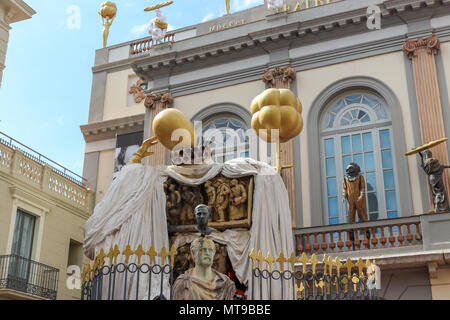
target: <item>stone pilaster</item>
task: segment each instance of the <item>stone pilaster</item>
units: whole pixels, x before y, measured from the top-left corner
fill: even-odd
[[[153,121],[156,116],[162,111],[166,109],[171,107],[173,100],[171,93],[167,92],[165,93],[161,93],[148,95],[145,99],[144,104],[148,111],[146,112],[151,112],[149,127],[150,132],[149,137],[153,137],[155,134],[153,130]],[[154,155],[148,158],[148,164],[153,166],[166,164],[166,149],[160,142],[154,147],[152,147],[151,151],[156,153]]]
[[[267,70],[264,74],[262,79],[270,88],[285,89],[291,89],[292,82],[295,78],[295,71],[289,66],[285,67],[277,67],[271,70]],[[287,169],[283,169],[281,175],[288,191],[291,213],[291,218],[292,224],[295,228],[296,223],[295,212],[296,214],[295,203],[295,193],[294,172],[294,168],[289,168]],[[281,163],[284,165],[289,165],[294,163],[293,141],[292,140],[281,144]]]
[[[417,100],[418,104],[418,111],[423,144],[445,137],[445,133],[442,108],[439,90],[435,56],[440,48],[440,43],[439,38],[435,35],[425,38],[421,38],[417,40],[408,40],[404,42],[403,49],[404,53],[412,60]],[[433,157],[439,160],[441,164],[449,164],[447,144],[442,144],[432,148]],[[450,190],[450,175],[445,173],[443,177],[447,194]],[[435,208],[432,200],[429,208]]]

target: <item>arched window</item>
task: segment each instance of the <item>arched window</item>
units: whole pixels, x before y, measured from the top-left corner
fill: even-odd
[[[348,223],[348,208],[346,203],[342,203],[342,186],[346,167],[352,162],[356,162],[360,167],[366,181],[366,197],[369,220],[392,218],[399,216],[398,180],[396,166],[393,160],[394,149],[392,133],[392,124],[389,112],[385,101],[378,95],[368,91],[352,91],[339,95],[328,104],[323,113],[321,120],[321,147],[323,187],[323,204],[328,216],[328,224]]]
[[[213,160],[217,163],[222,163],[237,158],[244,158],[249,157],[249,138],[246,133],[247,127],[243,120],[232,114],[222,114],[209,119],[203,123],[203,134],[204,144],[211,148]]]

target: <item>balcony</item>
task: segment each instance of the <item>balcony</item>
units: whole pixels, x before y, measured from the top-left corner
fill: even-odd
[[[59,274],[59,270],[55,268],[15,255],[8,255],[4,256],[0,256],[0,300],[4,299],[13,300],[56,300],[57,292],[57,286]]]
[[[342,224],[298,229],[294,230],[297,250],[297,255],[301,255],[302,253],[333,256],[338,255],[342,258],[351,258],[376,259],[378,265],[393,266],[426,266],[432,264],[445,264],[450,255],[450,212],[444,213],[433,213],[393,219],[378,220],[353,224]]]
[[[10,137],[0,132],[0,173],[4,173],[13,178],[39,190],[48,195],[58,199],[80,210],[85,213],[91,214],[93,209],[93,191],[89,189],[85,186],[85,179],[35,151]]]

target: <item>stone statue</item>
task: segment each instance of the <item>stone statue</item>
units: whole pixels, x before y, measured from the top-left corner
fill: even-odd
[[[217,222],[224,222],[225,220],[225,214],[226,210],[228,207],[231,190],[226,180],[222,178],[218,178],[215,185],[217,188],[216,209],[218,215],[218,219]]]
[[[246,216],[245,208],[245,204],[247,200],[247,193],[243,184],[242,184],[236,179],[231,180],[231,195],[230,216],[230,220],[243,220]]]
[[[195,209],[195,217],[197,225],[196,226],[196,230],[200,232],[202,236],[206,236],[211,234],[216,229],[209,227],[208,226],[209,219],[210,217],[209,207],[203,204],[199,204]]]
[[[366,186],[364,177],[361,174],[361,170],[358,164],[354,163],[350,163],[346,169],[346,173],[344,178],[343,187],[343,197],[342,202],[348,201],[349,219],[349,223],[355,223],[355,215],[357,211],[360,222],[368,221],[367,217],[367,213],[365,195],[365,190]]]
[[[213,241],[205,237],[200,237],[193,241],[191,245],[191,254],[195,263],[195,267],[187,271],[178,277],[173,286],[173,300],[233,300],[236,290],[235,283],[225,275],[216,271],[212,268],[215,252],[215,245]]]
[[[158,43],[165,37],[167,30],[168,26],[166,17],[162,16],[161,11],[158,9],[155,10],[156,17],[152,20],[151,21],[149,27],[149,32],[155,42]]]
[[[427,149],[418,153],[421,157],[421,165],[426,174],[429,176],[429,181],[433,197],[433,200],[435,208],[435,212],[450,211],[449,203],[442,177],[445,168],[450,168],[450,165],[441,165],[438,160],[433,158],[430,150]]]

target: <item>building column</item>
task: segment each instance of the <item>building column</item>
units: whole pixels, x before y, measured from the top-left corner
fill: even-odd
[[[158,114],[162,111],[166,109],[171,107],[173,102],[173,98],[169,92],[160,93],[148,95],[145,100],[144,104],[146,108],[146,112],[147,114],[146,118],[149,122],[146,127],[149,132],[145,132],[144,135],[146,137],[151,137],[155,136],[153,129],[153,121]],[[153,166],[160,165],[166,165],[166,149],[160,142],[156,146],[152,147],[150,151],[156,153],[148,158],[148,164]]]
[[[403,46],[404,53],[412,60],[417,100],[420,126],[423,144],[446,137],[443,118],[443,114],[439,90],[435,56],[440,48],[440,39],[435,35],[425,38],[420,38],[417,40],[406,40]],[[449,164],[447,144],[440,144],[432,149],[433,157],[439,160],[441,164]],[[450,174],[444,174],[443,179],[447,193],[450,192]],[[430,196],[430,208],[434,208],[433,202]]]
[[[268,70],[264,73],[262,80],[271,88],[282,89],[287,89],[291,90],[292,81],[295,79],[295,71],[289,66],[285,67],[278,67],[274,69]],[[292,226],[295,227],[296,225],[295,192],[294,168],[282,169],[281,175],[288,191]],[[289,165],[294,163],[293,139],[289,141],[281,144],[281,163],[284,165]]]

